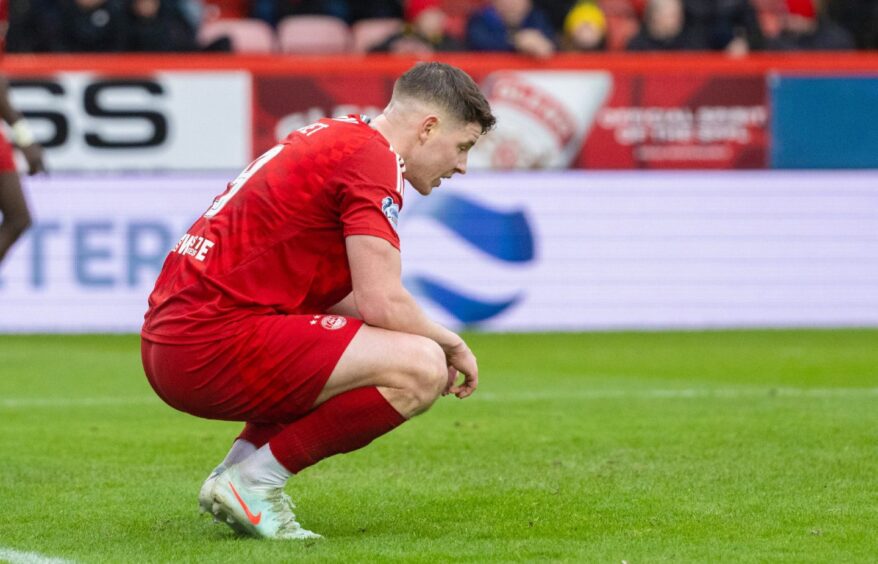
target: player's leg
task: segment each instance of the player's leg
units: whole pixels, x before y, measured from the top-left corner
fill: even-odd
[[[270,460],[269,453],[290,473],[296,473],[329,456],[352,451],[362,447],[414,416],[427,410],[441,394],[447,384],[447,370],[444,353],[435,342],[422,337],[363,325],[343,353],[314,403],[316,407],[305,415],[288,424],[254,455],[242,462],[241,472],[257,481],[264,471],[274,475],[283,475]],[[268,466],[261,467],[259,460],[269,460]]]
[[[239,338],[225,338],[213,343],[173,345],[155,343],[144,339],[142,343],[142,359],[144,370],[150,383],[158,395],[168,404],[176,409],[202,417],[232,420],[245,420],[251,417],[278,417],[278,413],[254,414],[248,408],[249,403],[264,403],[264,397],[248,398],[252,387],[242,383],[248,380],[244,373],[255,374],[262,367],[242,366],[238,358],[253,358],[253,351],[245,345],[251,343],[245,330]],[[199,490],[198,503],[203,512],[212,512],[211,491],[218,477],[230,466],[246,458],[284,427],[278,423],[262,423],[250,422],[236,439],[224,460],[211,471]],[[274,375],[269,372],[266,379]]]
[[[432,404],[444,388],[445,376],[444,355],[439,347],[429,339],[367,326],[363,326],[345,350],[315,402],[316,407],[336,396],[355,389],[372,386],[406,419],[424,411]],[[247,425],[218,469],[223,469],[242,460],[264,445],[285,427],[280,424],[257,424],[252,422]]]
[[[365,386],[376,386],[392,405],[407,419],[426,411],[435,401],[445,388],[447,381],[447,369],[444,351],[433,341],[424,337],[364,325],[345,350],[315,402],[318,406],[334,396]]]
[[[283,520],[274,516],[268,496],[277,496],[290,476],[330,456],[359,449],[430,407],[443,391],[448,380],[444,354],[438,345],[427,338],[362,326],[340,356],[324,386],[313,403],[316,407],[305,415],[288,424],[263,447],[224,474],[212,491],[215,513],[229,521],[233,528],[241,527],[258,536],[301,538],[299,529],[282,526],[275,530],[270,523]],[[253,523],[257,508],[271,517],[268,524]],[[314,354],[321,355],[320,347],[315,347]]]
[[[204,417],[266,423],[289,422],[265,447],[221,475],[211,491],[213,513],[256,535],[289,538],[309,538],[315,535],[299,527],[285,503],[283,484],[291,474],[331,455],[358,449],[430,406],[445,387],[447,370],[442,350],[429,339],[362,326],[359,320],[319,316],[272,316],[243,323],[239,334],[211,344],[187,346],[143,344],[144,367],[153,387],[164,400],[175,408]],[[265,515],[257,525],[250,519],[264,510]]]
[[[29,227],[32,221],[17,173],[13,171],[5,170],[0,165],[0,215],[2,215],[2,223],[0,223],[0,263],[11,247]]]

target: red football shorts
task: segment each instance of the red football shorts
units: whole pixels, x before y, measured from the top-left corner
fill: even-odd
[[[17,171],[14,161],[13,154],[13,148],[9,141],[0,132],[0,173],[13,172]]]
[[[195,344],[161,344],[142,339],[142,361],[148,380],[158,395],[171,406],[181,411],[205,418],[260,423],[284,423],[293,421],[310,411],[342,355],[362,324],[362,320],[334,315],[272,315],[252,318],[241,323],[237,334],[219,341]]]

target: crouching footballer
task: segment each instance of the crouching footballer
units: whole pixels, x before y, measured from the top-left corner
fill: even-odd
[[[283,487],[293,475],[329,456],[358,449],[428,409],[442,395],[471,396],[478,384],[477,359],[460,336],[430,320],[401,284],[400,243],[396,229],[407,182],[425,197],[446,178],[466,172],[468,151],[496,122],[489,105],[472,78],[454,66],[434,62],[417,64],[397,80],[385,111],[373,120],[358,116],[324,119],[295,131],[248,166],[180,239],[168,256],[151,295],[142,331],[142,364],[152,388],[168,405],[198,417],[246,423],[223,461],[209,474],[198,496],[200,507],[242,534],[275,539],[305,539],[321,537],[298,523]]]

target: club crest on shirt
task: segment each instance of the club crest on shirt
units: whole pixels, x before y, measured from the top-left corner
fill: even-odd
[[[342,316],[332,315],[327,315],[320,320],[321,326],[328,330],[335,330],[340,329],[345,326],[347,322],[346,318]]]
[[[384,214],[387,218],[394,230],[397,230],[399,215],[399,206],[394,202],[392,198],[388,196],[382,200],[381,207]]]

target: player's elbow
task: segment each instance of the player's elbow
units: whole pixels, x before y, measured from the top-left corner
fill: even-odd
[[[363,321],[369,325],[389,329],[394,329],[404,315],[403,311],[404,297],[390,292],[365,292],[359,293],[355,292],[356,300]]]
[[[384,296],[368,296],[357,299],[358,308],[364,322],[369,325],[377,327],[388,328],[391,323],[393,306],[391,300]]]

